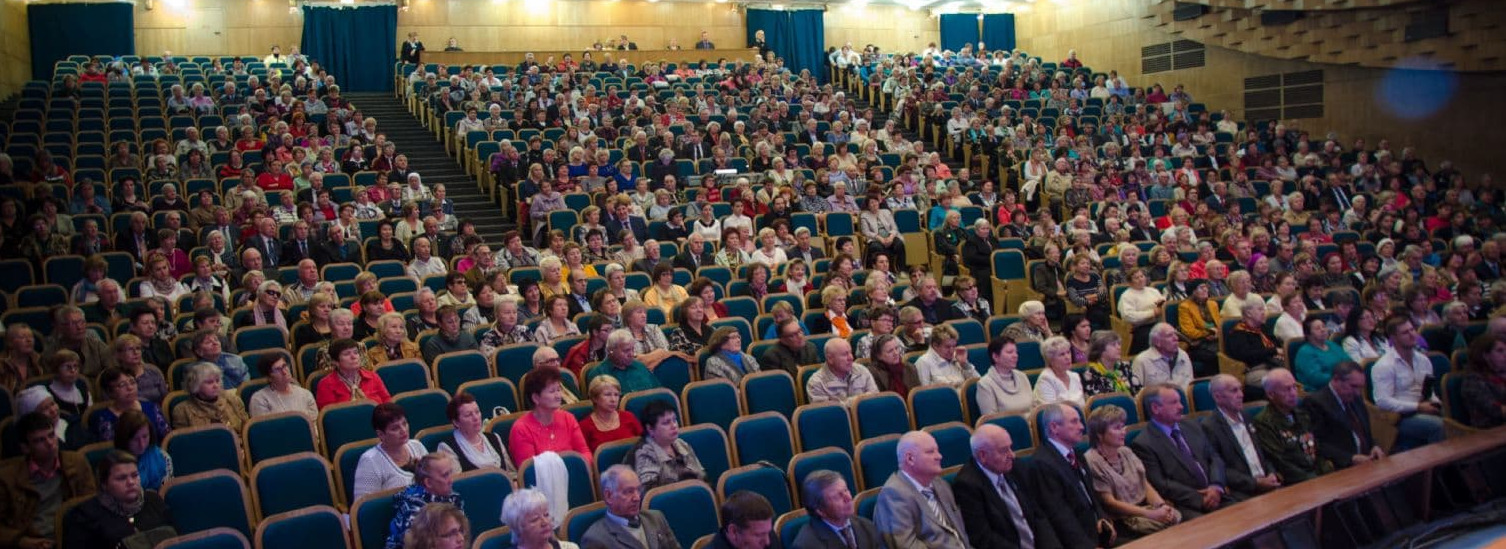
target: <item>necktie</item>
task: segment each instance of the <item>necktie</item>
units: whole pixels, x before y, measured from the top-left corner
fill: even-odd
[[[848,549],[856,549],[857,545],[850,521],[847,525],[840,529],[840,532],[845,545]]]
[[[1366,452],[1371,446],[1367,431],[1364,429],[1359,417],[1355,406],[1345,406],[1341,400],[1341,405],[1344,409],[1345,414],[1348,418],[1352,432],[1357,444],[1357,452],[1362,453]]]
[[[1197,460],[1196,456],[1192,452],[1190,448],[1186,443],[1182,433],[1179,428],[1173,428],[1171,432],[1172,439],[1175,441],[1179,449],[1184,455],[1189,463],[1191,463],[1198,474],[1203,483],[1206,484],[1207,480],[1206,474],[1202,466]]]
[[[1080,470],[1078,461],[1076,456],[1075,451],[1069,451],[1066,455],[1068,461],[1070,466],[1075,470]]]
[[[641,527],[641,516],[634,516],[626,519],[629,527],[636,529]]]
[[[303,257],[308,257],[307,245],[305,241],[299,240],[300,255]]]
[[[1009,511],[1010,517],[1020,535],[1021,547],[1033,548],[1033,533],[1023,514],[1023,511],[1012,485],[1007,478],[1001,475],[998,484],[1004,500]]]
[[[948,519],[941,509],[939,501],[936,497],[934,489],[928,487],[921,490],[922,495],[926,498],[929,509],[943,524],[950,526]]]

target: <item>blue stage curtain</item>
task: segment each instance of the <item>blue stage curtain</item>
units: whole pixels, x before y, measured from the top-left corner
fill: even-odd
[[[301,52],[319,63],[334,76],[344,92],[392,91],[394,64],[397,53],[396,25],[398,8],[394,5],[346,8],[305,6]]]
[[[978,19],[976,14],[943,14],[939,16],[940,46],[944,50],[958,52],[965,44],[973,44],[975,49],[980,37],[978,26]]]
[[[133,4],[121,2],[117,3],[63,4],[31,4],[26,6],[29,30],[33,79],[51,80],[55,63],[72,55],[104,55],[117,56],[130,55],[135,53]]]
[[[1015,22],[1015,14],[984,14],[982,33],[981,37],[987,49],[991,51],[998,50],[1012,50],[1016,48]]]
[[[778,56],[784,59],[786,67],[795,74],[807,69],[820,81],[824,82],[827,78],[824,33],[824,12],[820,10],[797,10],[787,11],[751,9],[747,9],[747,43],[751,44],[757,31],[763,29],[768,46]]]

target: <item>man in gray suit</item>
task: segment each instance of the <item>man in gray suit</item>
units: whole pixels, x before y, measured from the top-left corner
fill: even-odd
[[[633,469],[625,465],[619,464],[611,467],[601,475],[601,488],[607,509],[606,515],[587,529],[580,544],[587,549],[677,549],[681,547],[662,514],[658,511],[641,509],[640,481]]]
[[[1233,502],[1238,497],[1228,490],[1224,463],[1198,424],[1185,418],[1180,394],[1174,385],[1163,383],[1150,386],[1141,393],[1150,421],[1140,436],[1131,444],[1131,448],[1144,464],[1148,481],[1166,499],[1172,502],[1185,519],[1191,519],[1216,510]]]
[[[1250,497],[1282,487],[1273,467],[1256,443],[1251,418],[1243,411],[1243,382],[1230,374],[1221,374],[1211,379],[1209,387],[1217,409],[1202,420],[1202,427],[1212,446],[1224,461],[1228,487],[1240,494]]]
[[[878,498],[875,513],[875,522],[891,549],[907,549],[970,548],[965,534],[966,530],[961,513],[956,504],[950,486],[940,478],[942,471],[942,459],[937,442],[931,435],[922,431],[911,431],[901,437],[897,446],[898,470],[887,480]]]
[[[841,474],[828,470],[817,470],[807,475],[802,485],[803,503],[811,519],[792,542],[791,549],[851,549],[883,547],[884,542],[872,521],[857,515],[853,496]]]

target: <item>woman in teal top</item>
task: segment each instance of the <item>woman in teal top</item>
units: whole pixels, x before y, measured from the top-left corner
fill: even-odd
[[[1353,360],[1340,346],[1328,339],[1329,334],[1325,318],[1314,316],[1306,319],[1304,323],[1305,342],[1298,349],[1295,359],[1295,376],[1308,392],[1319,390],[1329,382],[1334,366],[1341,362]]]

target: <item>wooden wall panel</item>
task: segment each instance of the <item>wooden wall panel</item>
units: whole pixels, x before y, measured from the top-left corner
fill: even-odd
[[[31,57],[29,43],[29,32],[26,14],[26,0],[4,0],[0,7],[0,98],[6,98],[19,91],[26,81],[31,79]]]
[[[869,5],[861,7],[842,6],[830,8],[825,14],[824,23],[827,48],[838,47],[849,42],[858,50],[868,44],[873,44],[888,52],[918,52],[924,49],[928,43],[939,42],[939,23],[925,11],[911,10],[905,7]]]
[[[138,55],[160,55],[166,51],[184,55],[266,55],[274,43],[286,49],[298,44],[301,37],[302,15],[289,13],[287,2],[271,0],[181,0],[175,5],[171,5],[165,0],[156,0],[152,10],[146,10],[144,1],[138,2],[135,11],[136,43]],[[203,32],[190,22],[194,9],[219,9],[223,13],[220,43],[223,51],[187,51],[194,40],[190,33]]]
[[[724,47],[744,46],[744,16],[728,4],[589,0],[573,1],[515,0],[500,2],[467,0],[414,0],[408,11],[399,13],[398,28],[400,38],[415,30],[430,49],[441,49],[450,37],[455,37],[466,51],[584,50],[600,39],[603,43],[625,33],[643,49],[661,49],[675,38],[684,49],[691,49],[704,29],[714,43]]]
[[[1506,130],[1485,121],[1506,120],[1506,104],[1498,99],[1499,90],[1506,89],[1506,74],[1457,73],[1456,95],[1430,116],[1405,120],[1386,107],[1379,91],[1391,70],[1280,59],[1207,46],[1206,67],[1145,75],[1140,73],[1140,47],[1167,42],[1177,38],[1158,29],[1145,16],[1152,0],[1095,0],[1091,3],[1036,3],[1031,11],[1016,16],[1019,48],[1049,60],[1062,60],[1069,49],[1076,49],[1083,61],[1096,70],[1117,69],[1132,86],[1184,84],[1197,101],[1242,117],[1244,77],[1323,69],[1325,89],[1325,117],[1295,121],[1292,125],[1310,132],[1316,140],[1334,131],[1346,146],[1361,137],[1373,144],[1383,137],[1390,140],[1393,151],[1412,146],[1433,165],[1443,159],[1451,159],[1461,169],[1473,175],[1499,170],[1499,151],[1506,146]]]

